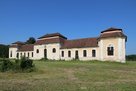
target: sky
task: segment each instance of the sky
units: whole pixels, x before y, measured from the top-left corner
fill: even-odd
[[[16,41],[26,41],[29,37],[33,37],[37,38],[48,33],[53,33],[58,32],[64,35],[69,39],[74,39],[90,37],[96,37],[100,35],[100,32],[108,28],[112,27],[119,28],[123,29],[123,32],[127,35],[128,39],[127,43],[126,44],[126,53],[129,54],[136,54],[136,4],[136,0],[0,0],[0,44],[10,44]]]

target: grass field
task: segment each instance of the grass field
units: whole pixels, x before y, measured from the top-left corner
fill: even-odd
[[[87,62],[75,61],[70,61],[68,62],[64,61],[50,62],[38,61],[34,61],[35,64],[37,69],[35,72],[27,73],[19,73],[9,72],[1,73],[0,71],[0,91],[136,91],[136,61],[130,61],[125,64],[110,62],[105,62],[91,61]]]

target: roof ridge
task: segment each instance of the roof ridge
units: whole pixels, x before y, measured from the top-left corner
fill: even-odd
[[[38,38],[39,39],[49,37],[57,36],[62,37],[66,39],[68,38],[66,37],[60,33],[56,32],[57,33],[52,33],[46,34]]]
[[[72,41],[77,40],[88,39],[96,39],[100,37],[89,37],[87,38],[83,38],[75,39],[65,40],[68,41]]]
[[[102,33],[110,31],[118,30],[122,31],[122,29],[120,28],[119,28],[112,27],[108,28],[100,32]]]

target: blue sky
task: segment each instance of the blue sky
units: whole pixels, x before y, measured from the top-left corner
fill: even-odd
[[[27,40],[30,36],[37,38],[47,33],[61,32],[59,33],[61,33],[70,39],[73,39],[89,37],[94,37],[99,36],[100,32],[110,27],[114,27],[121,28],[125,31],[123,32],[128,36],[128,40],[126,50],[127,48],[127,54],[136,54],[136,41],[135,43],[136,35],[136,0],[0,0],[0,44],[9,44],[18,40],[23,41]]]

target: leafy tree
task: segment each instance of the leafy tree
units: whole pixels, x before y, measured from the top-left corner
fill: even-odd
[[[30,37],[26,42],[26,44],[34,44],[36,41],[37,40],[33,37]]]
[[[0,57],[3,58],[8,58],[9,52],[9,46],[7,45],[0,44]]]

